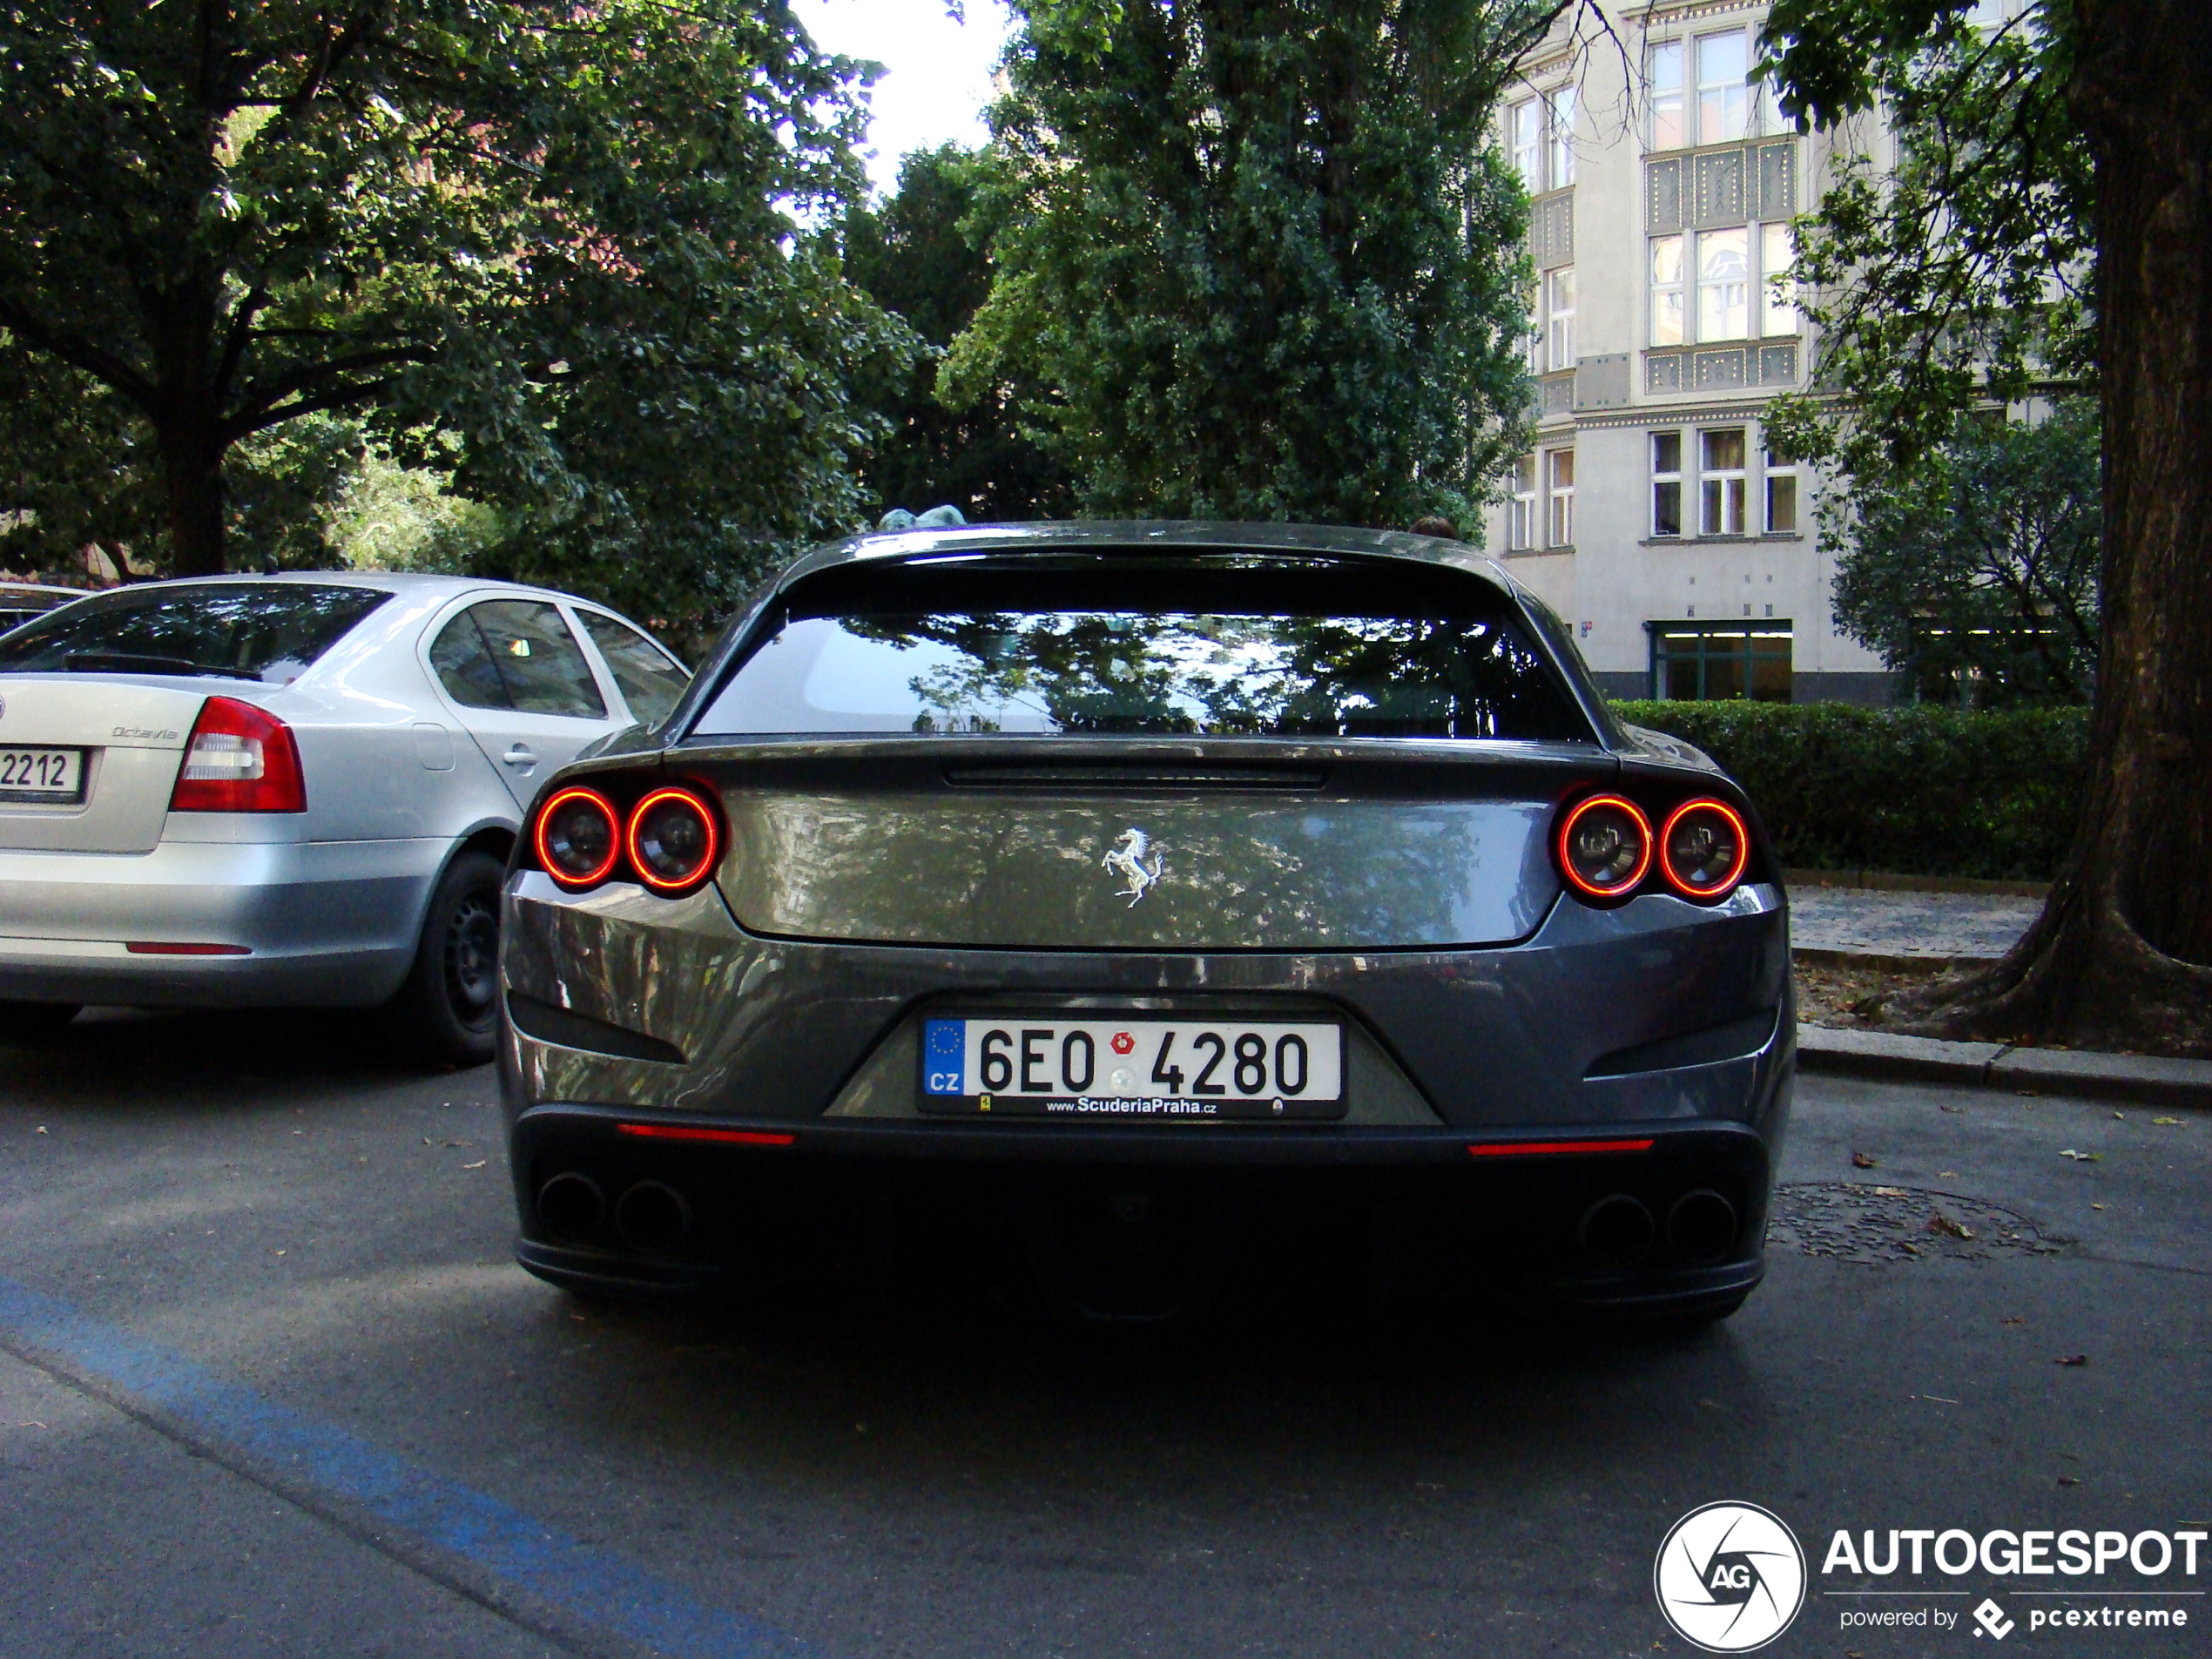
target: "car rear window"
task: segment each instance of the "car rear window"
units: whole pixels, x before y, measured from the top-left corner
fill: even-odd
[[[1587,741],[1593,736],[1557,671],[1501,594],[1481,581],[1449,570],[1258,557],[1168,561],[1123,556],[1050,565],[951,562],[840,568],[794,590],[770,632],[727,678],[691,734],[1042,734],[1381,737]]]
[[[352,586],[285,583],[226,583],[197,586],[115,590],[71,604],[0,638],[0,672],[85,671],[217,676],[285,685],[302,673],[361,619],[392,597],[388,592]]]

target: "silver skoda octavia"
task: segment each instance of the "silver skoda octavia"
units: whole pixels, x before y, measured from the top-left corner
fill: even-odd
[[[395,1000],[420,1047],[441,1060],[481,1063],[494,1046],[499,881],[524,810],[545,774],[610,732],[666,714],[689,679],[682,666],[615,613],[541,590],[451,577],[343,574],[153,583],[112,590],[51,610],[0,640],[0,1033],[57,1026],[84,1004],[370,1007]]]
[[[559,1285],[609,1293],[745,1286],[786,1274],[793,1258],[1001,1261],[1046,1304],[1116,1317],[1153,1316],[1306,1266],[1408,1272],[1595,1312],[1706,1318],[1730,1312],[1759,1280],[1768,1185],[1795,1069],[1785,909],[1774,858],[1741,791],[1695,750],[1615,722],[1556,618],[1504,571],[1460,543],[1370,531],[1238,525],[1099,523],[871,535],[819,550],[792,566],[738,619],[664,728],[627,735],[552,777],[537,798],[506,887],[502,1068],[523,1265]],[[968,1240],[940,1256],[899,1245],[911,1237]]]

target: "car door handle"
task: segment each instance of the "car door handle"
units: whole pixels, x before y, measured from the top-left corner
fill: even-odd
[[[534,765],[536,758],[534,752],[524,744],[517,742],[511,745],[502,758],[505,764],[515,766],[525,767]]]

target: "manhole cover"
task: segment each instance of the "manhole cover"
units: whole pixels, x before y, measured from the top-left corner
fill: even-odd
[[[1767,1236],[1769,1244],[1794,1248],[1809,1256],[1867,1264],[1949,1258],[1958,1259],[1988,1259],[2002,1254],[2054,1255],[2074,1241],[2045,1232],[2023,1216],[1983,1201],[1934,1190],[1848,1183],[1787,1183],[1773,1189]]]

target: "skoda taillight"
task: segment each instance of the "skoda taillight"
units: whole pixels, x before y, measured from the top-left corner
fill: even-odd
[[[283,721],[249,704],[220,696],[206,700],[193,727],[170,803],[171,811],[206,813],[299,813],[306,810],[304,779],[297,746],[291,730]]]

